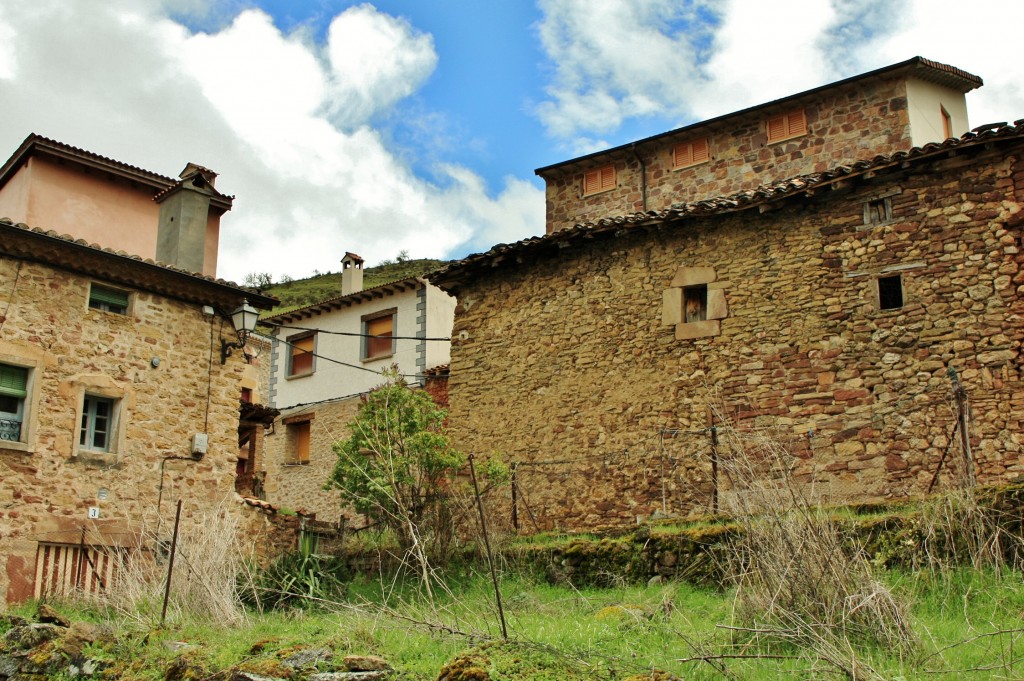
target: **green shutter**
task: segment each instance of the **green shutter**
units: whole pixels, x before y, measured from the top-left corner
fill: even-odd
[[[90,302],[94,301],[123,308],[128,307],[128,293],[107,288],[93,284],[91,287],[90,294]]]
[[[0,395],[4,395],[19,398],[25,398],[27,395],[26,387],[28,370],[24,368],[0,364]]]

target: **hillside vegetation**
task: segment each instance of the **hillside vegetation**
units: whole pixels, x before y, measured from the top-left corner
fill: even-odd
[[[263,288],[263,292],[278,298],[282,303],[270,313],[275,314],[302,307],[324,300],[340,296],[342,273],[336,272],[316,273],[308,278],[283,281]],[[409,259],[401,257],[395,261],[385,261],[375,266],[364,268],[363,288],[370,288],[414,276],[422,275],[444,266],[447,261],[431,259]],[[254,275],[257,279],[251,282],[247,279],[246,283],[250,285],[259,285],[258,278],[267,275]]]

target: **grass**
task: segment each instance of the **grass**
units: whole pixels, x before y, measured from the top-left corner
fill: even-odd
[[[298,279],[283,283],[274,284],[263,292],[276,297],[281,301],[281,305],[271,311],[271,314],[278,314],[325,300],[341,296],[341,271],[320,274],[304,279]],[[364,269],[363,287],[367,289],[414,276],[419,276],[445,265],[446,261],[427,259],[416,259],[378,265]]]
[[[498,644],[500,637],[489,579],[474,574],[450,584],[452,594],[428,603],[416,583],[357,579],[350,583],[346,597],[319,610],[250,613],[243,626],[214,626],[194,618],[164,629],[141,627],[138,622],[109,613],[108,621],[118,632],[116,642],[93,647],[89,652],[110,661],[119,678],[140,681],[160,680],[175,660],[183,660],[204,675],[235,668],[271,676],[282,671],[283,660],[300,649],[322,647],[332,651],[337,661],[346,654],[382,654],[400,672],[399,679],[436,679],[440,668],[454,657],[472,652],[500,679],[620,679],[657,668],[688,679],[842,678],[815,657],[795,647],[761,648],[743,633],[725,627],[734,625],[735,590],[716,591],[674,582],[653,587],[626,585],[605,589],[578,589],[551,585],[514,574],[503,575],[502,588],[512,643]],[[912,627],[921,644],[913,653],[899,656],[866,645],[857,656],[886,679],[1018,678],[1024,671],[1019,652],[1024,596],[1020,573],[967,570],[884,573],[884,581],[911,604]],[[96,610],[71,610],[67,603],[57,607],[75,619],[101,620]],[[770,652],[785,659],[762,657]]]

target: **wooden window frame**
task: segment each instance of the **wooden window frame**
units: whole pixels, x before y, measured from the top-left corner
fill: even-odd
[[[313,375],[316,371],[317,332],[309,331],[289,336],[285,339],[288,352],[286,378],[291,379]],[[303,342],[312,339],[311,349],[307,350],[298,345]],[[296,371],[295,360],[297,356],[302,358],[301,366]],[[305,365],[308,358],[308,369]]]
[[[671,152],[671,166],[673,170],[677,170],[691,167],[705,163],[710,161],[710,145],[708,137],[701,137],[682,142],[673,146]]]
[[[582,188],[582,197],[592,196],[617,188],[617,172],[614,164],[610,164],[588,171],[583,175]]]
[[[396,351],[396,343],[395,338],[397,330],[397,307],[387,309],[361,316],[362,340],[360,357],[363,362],[371,362],[392,357]],[[375,337],[371,337],[371,329],[374,323],[390,318],[391,324],[391,330],[389,336],[382,335]],[[375,347],[379,344],[382,348],[385,343],[377,343],[388,337],[392,340],[388,352]]]
[[[887,273],[879,276],[876,280],[876,290],[878,298],[878,309],[885,312],[901,310],[906,306],[906,298],[904,282],[901,273]],[[888,282],[895,282],[894,286]],[[898,299],[898,304],[893,304]]]
[[[940,114],[942,119],[944,140],[949,139],[954,137],[953,128],[952,117],[948,111],[946,110],[944,106],[940,105]]]
[[[315,418],[315,414],[302,414],[282,419],[282,422],[285,426],[288,439],[288,458],[286,465],[309,465],[311,457],[311,424]]]
[[[878,225],[885,224],[892,221],[892,209],[890,197],[880,197],[864,201],[864,225]]]
[[[800,137],[806,135],[809,131],[805,108],[800,108],[768,117],[765,121],[765,128],[768,145]]]
[[[118,315],[127,316],[130,308],[131,294],[127,291],[96,283],[91,283],[87,303],[89,308]]]

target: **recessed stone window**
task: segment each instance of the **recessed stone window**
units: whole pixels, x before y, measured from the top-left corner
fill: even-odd
[[[900,274],[879,277],[877,281],[879,308],[882,310],[891,310],[903,308],[904,303],[904,297],[902,279]]]
[[[286,450],[288,459],[285,463],[291,465],[309,465],[310,459],[311,424],[315,417],[315,413],[306,413],[283,419],[283,423],[286,427]]]
[[[676,338],[682,340],[714,336],[721,334],[721,319],[728,317],[728,306],[725,294],[729,282],[718,281],[715,270],[710,267],[693,267],[683,266],[678,268],[669,288],[663,292],[663,301],[662,324],[666,326],[675,326]]]
[[[879,198],[866,201],[864,205],[864,224],[882,224],[888,222],[892,219],[892,213],[891,202],[889,198]]]

